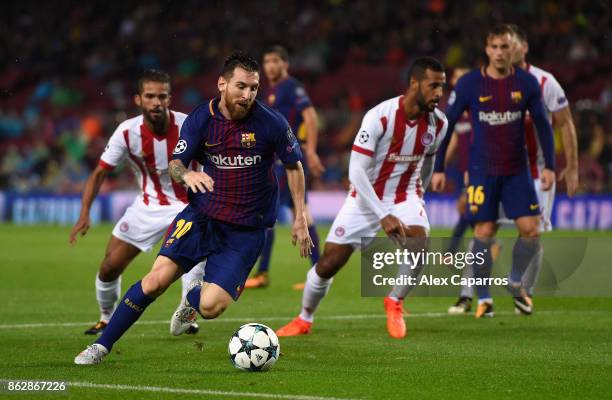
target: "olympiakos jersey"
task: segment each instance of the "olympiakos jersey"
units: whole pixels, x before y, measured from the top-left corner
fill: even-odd
[[[396,204],[406,200],[408,194],[413,193],[422,198],[424,189],[421,180],[421,168],[425,157],[433,156],[447,132],[448,123],[444,114],[437,109],[430,113],[423,113],[417,120],[407,120],[403,109],[404,95],[384,101],[367,112],[363,119],[362,124],[352,146],[352,150],[373,158],[373,162],[366,171],[370,181],[379,199],[386,204]],[[357,192],[353,189],[350,196],[358,197]]]
[[[561,86],[552,74],[537,67],[528,64],[527,71],[536,78],[539,83],[542,94],[542,102],[548,115],[549,121],[552,125],[552,113],[569,106],[565,93]],[[544,158],[535,127],[529,115],[525,118],[525,128],[528,157],[532,175],[534,179],[538,178],[544,166]]]
[[[263,96],[267,105],[282,114],[287,120],[290,126],[300,142],[304,143],[307,139],[306,131],[302,115],[302,111],[312,105],[310,98],[299,81],[292,77],[288,77],[275,85],[267,89]]]
[[[218,109],[219,99],[217,98],[199,106],[190,113],[182,128],[179,140],[173,154],[173,159],[181,160],[185,166],[197,160],[203,167],[203,171],[214,180],[214,191],[205,193],[188,191],[190,203],[202,216],[239,225],[260,228],[273,226],[276,221],[279,203],[278,183],[272,168],[275,155],[285,164],[294,164],[301,160],[302,155],[299,144],[287,122],[282,115],[256,100],[248,116],[241,120],[227,120]]]
[[[139,197],[145,204],[170,205],[187,204],[187,194],[185,188],[172,180],[168,173],[168,162],[177,143],[180,129],[187,115],[179,112],[169,111],[169,126],[165,135],[158,135],[146,126],[142,115],[126,120],[119,125],[111,137],[99,161],[99,165],[108,170],[112,170],[126,159],[137,178],[141,191]]]

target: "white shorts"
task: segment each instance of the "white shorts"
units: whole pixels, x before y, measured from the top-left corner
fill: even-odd
[[[155,244],[160,240],[177,214],[185,208],[186,204],[181,204],[161,206],[156,204],[145,205],[139,195],[134,202],[119,220],[112,231],[112,235],[123,241],[133,245],[142,251],[146,252],[152,249]]]
[[[348,196],[335,219],[327,237],[326,242],[341,244],[350,244],[356,249],[362,247],[362,238],[369,237],[367,238],[375,237],[381,228],[380,221],[377,215],[365,207],[360,205],[354,197]],[[424,227],[428,232],[430,227],[423,200],[417,196],[410,194],[404,202],[386,206],[391,214],[397,217],[406,225],[415,225]]]
[[[534,185],[540,209],[541,216],[540,227],[540,232],[548,232],[552,231],[552,225],[551,218],[556,190],[556,183],[553,182],[552,187],[547,191],[542,190],[540,179],[534,179]],[[500,217],[497,222],[505,225],[510,224],[514,224],[514,221],[507,218],[503,212],[503,208],[500,204]]]

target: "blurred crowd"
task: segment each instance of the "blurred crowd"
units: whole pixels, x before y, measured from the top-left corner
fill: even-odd
[[[601,1],[539,1],[517,0],[510,2],[423,0],[413,2],[352,0],[243,2],[234,0],[218,1],[125,1],[111,4],[102,1],[80,2],[59,0],[54,2],[12,2],[3,7],[0,29],[4,44],[0,59],[0,191],[78,193],[117,124],[137,113],[132,100],[137,74],[145,68],[161,68],[173,75],[173,109],[186,112],[215,93],[216,75],[224,57],[237,47],[258,56],[266,45],[280,42],[291,50],[291,72],[303,82],[319,113],[321,123],[320,154],[328,171],[310,185],[317,189],[346,189],[349,149],[364,112],[381,100],[403,92],[405,70],[414,56],[428,54],[440,58],[450,71],[458,65],[478,66],[484,62],[484,31],[495,22],[517,23],[527,31],[530,47],[528,61],[554,73],[569,97],[579,138],[581,187],[585,193],[612,192],[612,25],[612,9]],[[132,177],[119,168],[107,182],[104,191],[132,187]],[[557,149],[561,165],[564,161],[562,148]]]

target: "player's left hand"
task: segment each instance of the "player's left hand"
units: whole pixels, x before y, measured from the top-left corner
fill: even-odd
[[[546,168],[542,170],[541,179],[541,187],[543,191],[547,191],[551,189],[555,181],[555,172],[552,170]]]
[[[566,186],[566,191],[568,196],[571,197],[577,192],[579,185],[579,175],[578,168],[574,167],[565,167],[561,172],[558,177],[559,182],[565,178]]]
[[[310,173],[316,178],[320,177],[325,171],[325,168],[316,152],[306,152],[306,160]]]
[[[300,251],[300,256],[303,258],[308,257],[312,252],[312,248],[314,245],[308,231],[308,225],[305,213],[306,212],[297,213],[292,228],[292,244],[295,246],[299,241]]]

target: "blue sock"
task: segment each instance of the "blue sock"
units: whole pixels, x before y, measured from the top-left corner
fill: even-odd
[[[193,288],[187,293],[186,297],[190,305],[194,308],[200,313],[200,306],[201,286],[199,285]]]
[[[512,266],[509,277],[512,283],[519,283],[522,281],[522,277],[527,268],[539,250],[539,238],[525,238],[519,237],[515,243],[513,250],[513,259]]]
[[[447,250],[448,252],[455,253],[457,250],[461,241],[461,240],[470,224],[464,217],[462,214],[460,217],[454,228],[451,239],[450,244]]]
[[[259,273],[267,272],[269,270],[269,266],[271,259],[271,255],[274,241],[275,237],[275,233],[274,228],[267,228],[266,231],[266,235],[263,249],[260,257],[260,261],[259,265],[258,272]]]
[[[105,329],[100,337],[95,343],[101,344],[110,351],[114,345],[121,337],[138,319],[142,314],[148,305],[149,305],[156,299],[145,295],[142,289],[141,281],[139,281],[130,287],[118,305]]]
[[[472,254],[482,253],[484,261],[481,266],[475,263],[473,265],[475,279],[476,278],[490,278],[492,270],[492,260],[490,252],[490,248],[491,240],[481,240],[474,237]],[[489,289],[489,285],[476,285],[476,289],[479,299],[491,298]]]
[[[311,250],[311,254],[310,256],[311,262],[311,266],[313,266],[317,263],[318,263],[320,257],[319,244],[319,238],[318,233],[315,226],[311,225],[308,227],[308,231],[314,246]]]

